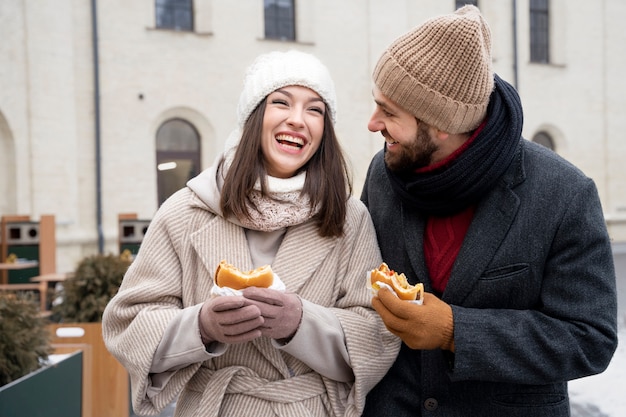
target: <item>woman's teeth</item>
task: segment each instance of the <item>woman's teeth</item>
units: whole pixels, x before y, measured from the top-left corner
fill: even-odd
[[[278,135],[277,137],[276,135],[276,140],[280,143],[284,145],[303,147],[304,145],[304,140],[301,138],[291,136],[287,135]]]

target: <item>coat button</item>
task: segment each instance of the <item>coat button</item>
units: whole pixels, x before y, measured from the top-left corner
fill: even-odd
[[[427,411],[435,411],[438,407],[438,401],[434,398],[429,398],[424,401],[424,406]]]

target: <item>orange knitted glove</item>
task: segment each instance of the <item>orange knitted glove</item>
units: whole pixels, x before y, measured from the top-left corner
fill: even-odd
[[[379,291],[377,296],[372,299],[372,305],[379,314],[389,331],[401,338],[406,345],[413,349],[430,350],[440,348],[444,350],[454,351],[454,328],[452,310],[449,305],[430,293],[424,293],[424,301],[421,306],[407,301],[401,300],[384,287]]]

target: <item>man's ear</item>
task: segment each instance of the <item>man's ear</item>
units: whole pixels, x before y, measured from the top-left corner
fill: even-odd
[[[432,128],[434,129],[434,134],[437,139],[441,141],[444,141],[448,139],[450,135],[449,133],[443,131],[436,128]]]

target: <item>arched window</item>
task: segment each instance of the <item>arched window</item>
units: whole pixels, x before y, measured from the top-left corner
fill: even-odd
[[[200,172],[200,139],[197,130],[187,121],[180,119],[170,119],[162,124],[159,128],[156,135],[156,151],[158,198],[159,206],[173,193],[185,186],[186,182]]]
[[[547,132],[543,131],[541,131],[534,135],[532,139],[532,141],[544,146],[553,151],[555,151],[555,145],[554,141],[551,136]]]

